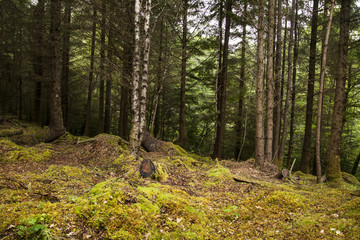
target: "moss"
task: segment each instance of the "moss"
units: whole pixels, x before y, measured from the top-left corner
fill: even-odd
[[[0,139],[0,149],[3,149],[0,154],[1,154],[0,162],[7,163],[17,161],[31,161],[40,162],[45,161],[51,158],[52,154],[52,150],[45,144],[40,144],[34,147],[23,147],[18,145],[11,141],[4,139]]]
[[[344,180],[346,182],[355,186],[360,187],[360,183],[358,179],[354,176],[348,173],[344,172],[342,172],[342,177]]]
[[[208,171],[208,176],[211,178],[213,178],[220,181],[232,180],[232,175],[229,169],[224,167],[219,164],[216,164],[215,166]]]
[[[162,182],[162,181],[166,181],[167,180],[169,176],[167,172],[166,167],[164,164],[160,163],[153,163],[155,164],[155,168],[156,170],[152,177],[156,180]]]

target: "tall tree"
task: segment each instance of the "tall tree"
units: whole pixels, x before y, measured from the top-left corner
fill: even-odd
[[[216,117],[217,126],[214,147],[214,151],[212,157],[214,159],[221,158],[222,152],[222,147],[223,139],[225,128],[225,122],[226,100],[226,89],[227,79],[229,47],[230,29],[231,24],[232,4],[232,0],[226,0],[225,5],[225,9],[226,13],[224,43],[222,51],[222,62],[217,83],[218,84],[217,91],[217,98],[218,112]]]
[[[299,35],[298,37],[299,32],[298,21],[298,0],[295,0],[295,13],[294,34],[294,46],[293,63],[292,67],[293,69],[292,74],[293,72],[292,80],[291,101],[290,125],[289,130],[289,134],[290,134],[288,147],[287,162],[287,167],[289,170],[292,156],[293,147],[294,139],[294,134],[295,128],[294,130],[295,118],[295,106],[296,88],[297,66],[298,53],[298,49],[299,41],[298,43]]]
[[[35,27],[33,32],[34,36],[34,40],[33,57],[33,67],[35,76],[34,101],[34,122],[40,125],[41,121],[41,108],[42,88],[43,66],[43,56],[44,22],[45,0],[39,0],[36,6],[34,11]]]
[[[181,67],[181,79],[180,100],[180,108],[179,137],[178,141],[179,145],[184,146],[185,146],[186,141],[185,120],[185,95],[186,77],[187,73],[186,69],[187,61],[187,41],[188,43],[187,35],[188,29],[187,25],[188,5],[189,5],[188,0],[184,0],[183,3],[183,14],[182,25],[183,29],[182,34],[182,40],[181,38],[182,46]]]
[[[256,92],[256,119],[255,142],[255,167],[262,169],[264,165],[264,131],[263,112],[264,90],[264,74],[263,65],[264,51],[263,53],[264,45],[263,47],[264,41],[264,0],[259,0],[259,16],[258,21],[257,52],[257,69]]]
[[[300,170],[304,173],[309,173],[310,160],[311,152],[311,143],[313,116],[313,107],[314,91],[314,87],[316,67],[316,51],[317,35],[318,15],[319,7],[318,9],[319,0],[313,0],[313,7],[311,23],[311,36],[310,43],[309,66],[308,80],[307,91],[306,115],[305,124],[305,131],[303,141],[301,160]]]
[[[284,155],[285,143],[286,145],[287,132],[289,117],[288,115],[289,111],[290,100],[290,96],[292,85],[292,76],[293,78],[292,72],[293,68],[292,67],[293,62],[292,61],[292,56],[293,58],[292,52],[294,43],[293,38],[294,40],[293,32],[294,34],[294,25],[295,19],[294,15],[295,7],[295,0],[292,0],[292,4],[290,16],[290,28],[289,35],[288,54],[288,58],[287,63],[288,65],[286,95],[283,118],[284,118],[283,123],[283,127],[280,146],[279,151],[279,160],[282,166],[282,163]]]
[[[327,54],[329,38],[330,34],[333,15],[335,0],[332,0],[331,4],[331,8],[328,22],[326,30],[326,33],[323,45],[322,56],[321,68],[319,85],[318,102],[317,124],[316,125],[316,140],[315,144],[316,152],[316,168],[317,182],[320,183],[321,181],[321,161],[320,148],[321,126],[322,113],[323,99],[324,81],[325,79],[325,70],[327,58]],[[339,120],[342,122],[342,119]]]
[[[101,132],[100,133],[104,131],[104,113],[105,85],[105,59],[106,37],[106,0],[102,0],[101,3],[101,17],[100,26],[101,30],[100,37],[100,64],[99,68],[100,72],[99,95],[99,104],[98,123],[98,132]]]
[[[113,11],[110,12],[109,31],[108,37],[107,58],[107,62],[108,60],[107,68],[108,70],[106,76],[106,84],[105,105],[104,126],[104,132],[106,133],[110,133],[111,121],[111,101],[112,79],[113,52],[114,44],[113,40],[114,36],[114,28],[113,24],[114,20],[114,15]]]
[[[241,63],[240,72],[239,89],[240,95],[239,93],[238,110],[238,115],[236,130],[237,138],[236,136],[235,157],[236,160],[239,161],[241,157],[242,147],[244,143],[242,139],[245,134],[243,126],[243,122],[242,119],[244,118],[243,113],[244,100],[245,76],[245,71],[246,61],[245,57],[246,51],[246,27],[247,25],[245,17],[242,21],[242,30],[241,51]],[[246,16],[247,12],[247,5],[248,5],[247,1],[244,1],[244,8],[242,16]]]
[[[51,0],[50,5],[50,11],[51,23],[50,27],[51,67],[51,86],[50,109],[50,114],[49,131],[45,139],[46,143],[54,140],[61,136],[65,132],[65,128],[63,123],[63,119],[61,105],[61,75],[60,52],[61,36],[60,32],[61,14],[61,0]]]
[[[266,81],[267,89],[266,114],[266,129],[265,156],[264,161],[271,163],[273,154],[272,152],[273,144],[273,127],[274,121],[273,123],[274,103],[274,66],[273,60],[274,50],[274,28],[275,22],[274,24],[275,0],[268,0],[268,30],[267,53],[267,83]]]
[[[62,75],[61,73],[62,86],[61,90],[62,94],[62,101],[63,111],[64,125],[67,129],[68,124],[69,106],[69,78],[70,56],[70,35],[71,13],[71,5],[72,1],[68,0],[66,0],[65,3],[65,7],[64,11],[65,15],[64,18],[65,18],[63,30],[63,35],[62,62]]]
[[[278,151],[280,139],[281,117],[282,99],[281,88],[282,90],[281,82],[282,82],[281,78],[282,74],[281,74],[282,52],[281,54],[282,48],[282,19],[283,21],[282,12],[282,0],[277,0],[277,15],[276,38],[276,51],[275,74],[275,93],[274,100],[275,98],[274,117],[274,129],[273,134],[274,132],[273,141],[273,158],[275,163],[279,162],[278,161]],[[286,31],[285,34],[286,36]]]
[[[339,49],[338,59],[337,76],[336,82],[335,99],[334,103],[332,123],[331,127],[330,148],[326,172],[328,181],[336,181],[342,178],[340,164],[340,148],[343,122],[343,118],[345,98],[345,90],[346,74],[347,58],[349,37],[350,21],[350,8],[351,0],[341,0],[340,21]]]
[[[147,86],[148,78],[148,70],[150,47],[150,22],[151,4],[151,0],[145,0],[144,25],[144,45],[143,50],[142,73],[142,77],[140,78],[141,67],[140,56],[140,14],[141,4],[139,0],[135,0],[134,23],[134,51],[133,70],[132,93],[132,111],[133,115],[132,126],[130,134],[130,150],[131,154],[138,158],[139,153],[145,127],[146,107]]]
[[[96,7],[94,4],[93,9],[93,16],[92,31],[91,44],[90,61],[90,65],[88,83],[88,90],[87,97],[86,112],[85,123],[84,134],[85,136],[89,136],[90,132],[91,110],[92,97],[93,85],[94,65],[95,50],[96,38],[96,20],[97,14]]]

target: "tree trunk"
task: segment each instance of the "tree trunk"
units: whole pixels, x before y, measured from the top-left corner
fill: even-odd
[[[243,33],[242,31],[241,52],[241,63],[240,74],[239,89],[240,95],[239,93],[238,110],[238,118],[236,124],[237,124],[236,129],[236,141],[235,152],[234,156],[237,161],[239,161],[241,157],[241,150],[243,136],[245,134],[242,119],[244,118],[243,114],[244,96],[245,88],[244,90],[245,84],[245,64],[246,58],[245,60],[246,46],[246,27],[247,25],[244,17],[242,27]],[[247,13],[247,1],[245,1],[244,4],[244,11],[242,15],[245,16]]]
[[[267,91],[266,114],[266,132],[265,153],[264,162],[272,162],[272,158],[273,152],[272,154],[273,140],[273,128],[274,98],[274,66],[273,60],[274,50],[274,22],[275,0],[269,0],[268,3],[268,32],[267,55]]]
[[[134,49],[133,68],[132,91],[132,126],[130,134],[130,139],[129,146],[131,154],[137,158],[139,153],[141,141],[139,136],[140,128],[140,110],[139,106],[140,104],[139,95],[140,73],[140,14],[140,10],[141,6],[140,4],[140,0],[135,0],[134,23]]]
[[[43,45],[44,23],[44,12],[45,0],[39,0],[35,8],[34,15],[35,22],[34,31],[34,45],[33,52],[34,50],[33,57],[33,67],[35,76],[34,99],[34,122],[40,125],[41,123],[41,108],[42,88],[43,66]]]
[[[232,0],[227,0],[225,8],[226,12],[225,31],[223,51],[223,58],[222,63],[221,70],[219,74],[218,89],[218,103],[219,111],[217,115],[217,127],[214,146],[214,150],[212,158],[214,159],[218,158],[220,159],[222,155],[222,147],[223,139],[225,128],[225,122],[226,100],[226,89],[227,79],[228,59],[230,28],[231,22]]]
[[[314,89],[316,66],[316,52],[317,34],[318,12],[318,8],[319,0],[314,0],[313,7],[313,13],[311,23],[311,38],[310,43],[309,66],[308,82],[307,97],[306,110],[305,129],[303,143],[301,159],[300,170],[304,173],[309,173],[310,160],[311,156],[311,143],[313,116],[313,109]]]
[[[92,35],[91,42],[90,64],[89,76],[88,89],[87,101],[86,108],[86,113],[85,126],[84,133],[85,137],[90,135],[90,130],[91,112],[92,94],[93,88],[93,84],[94,64],[95,49],[96,31],[96,21],[97,15],[96,6],[94,6],[93,13]]]
[[[295,0],[293,0],[292,3],[291,11],[290,16],[290,20],[291,24],[289,34],[288,56],[288,75],[286,93],[286,97],[284,111],[283,118],[284,116],[283,124],[283,128],[280,147],[279,150],[279,156],[280,168],[282,165],[287,135],[288,121],[289,119],[288,112],[289,114],[290,96],[292,85],[292,69],[293,71],[292,64],[293,64],[292,59],[293,56],[292,53],[294,43],[293,42],[294,22]]]
[[[101,19],[100,26],[101,30],[100,37],[100,67],[99,65],[100,72],[100,76],[99,95],[99,103],[98,124],[98,132],[101,133],[104,131],[104,107],[105,85],[105,59],[106,29],[106,2],[107,1],[103,0],[100,2],[102,3],[101,10]]]
[[[110,133],[111,125],[111,96],[112,86],[113,56],[113,52],[114,44],[113,40],[114,32],[114,28],[112,23],[114,20],[114,14],[111,10],[110,15],[109,28],[108,41],[108,45],[107,50],[108,60],[107,69],[108,69],[106,77],[106,91],[105,106],[104,127],[104,132],[106,133]]]
[[[61,37],[60,33],[61,11],[61,0],[51,0],[50,11],[51,18],[50,35],[51,43],[50,41],[51,51],[51,81],[52,85],[51,87],[50,110],[50,114],[49,133],[45,138],[45,142],[49,142],[54,140],[61,136],[65,132],[65,128],[63,124],[63,121],[61,105],[61,86],[60,53],[60,49]]]
[[[290,135],[288,148],[287,163],[287,168],[289,168],[291,163],[293,147],[294,139],[294,128],[295,114],[295,110],[296,84],[295,86],[296,81],[297,69],[298,49],[298,32],[299,34],[298,25],[298,2],[299,1],[295,0],[296,10],[295,16],[294,31],[295,32],[294,37],[294,44],[293,67],[292,85],[291,98],[291,106],[290,123],[290,127],[289,131]]]
[[[354,163],[351,174],[354,175],[356,174],[358,166],[360,162],[360,153],[359,153]]]
[[[345,97],[346,68],[347,64],[348,43],[349,39],[350,11],[351,11],[350,6],[351,1],[347,0],[341,0],[340,21],[339,49],[338,66],[335,95],[332,124],[331,127],[330,148],[327,167],[326,172],[328,181],[334,181],[342,179],[340,164],[340,151],[341,143],[342,127]]]
[[[68,127],[69,107],[69,75],[70,53],[70,35],[71,13],[71,2],[70,0],[66,0],[65,3],[65,23],[63,35],[63,39],[62,60],[62,72],[61,76],[62,82],[62,106],[64,117],[63,115],[64,121],[64,125],[66,129]]]
[[[277,25],[276,36],[277,40],[276,47],[275,80],[275,104],[274,115],[273,148],[273,161],[276,163],[278,159],[278,151],[280,139],[281,117],[281,106],[282,108],[281,101],[281,70],[282,52],[281,54],[282,48],[282,35],[281,37],[282,29],[282,0],[278,0],[277,13]],[[285,34],[286,36],[286,31]]]
[[[144,130],[145,132],[146,114],[146,109],[147,91],[147,87],[149,76],[149,66],[150,44],[150,24],[151,4],[151,0],[146,0],[145,3],[145,11],[144,15],[145,19],[144,24],[144,35],[145,33],[144,39],[143,62],[143,69],[140,93],[140,122],[139,137],[140,143],[142,140]]]
[[[264,129],[263,116],[264,82],[264,78],[263,61],[264,55],[263,51],[264,45],[263,47],[264,41],[264,0],[259,0],[259,14],[258,25],[257,48],[257,70],[256,93],[256,120],[255,143],[255,167],[260,168],[258,169],[263,169],[264,165]]]
[[[182,41],[182,49],[181,70],[181,79],[180,100],[180,112],[179,133],[179,137],[178,141],[179,145],[184,147],[186,143],[185,119],[185,95],[186,77],[187,73],[186,69],[187,61],[187,31],[188,33],[187,26],[188,2],[188,0],[184,0],[183,3],[183,29],[181,43]]]
[[[324,82],[325,76],[325,71],[327,54],[328,44],[330,33],[332,21],[335,0],[332,0],[330,14],[329,19],[326,30],[326,34],[325,39],[323,45],[322,58],[321,69],[320,78],[320,82],[318,98],[318,111],[317,115],[316,136],[316,168],[317,182],[320,183],[321,181],[321,163],[320,148],[321,126],[322,111],[323,99]],[[341,172],[340,175],[341,177]]]

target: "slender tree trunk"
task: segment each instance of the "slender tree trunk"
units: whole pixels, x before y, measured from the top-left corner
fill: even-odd
[[[356,174],[358,166],[360,162],[360,153],[359,153],[354,163],[351,174],[354,175]]]
[[[109,30],[108,39],[108,46],[107,50],[108,58],[108,62],[107,66],[108,71],[106,79],[106,91],[105,106],[104,127],[104,132],[106,133],[110,133],[111,125],[111,101],[112,81],[112,74],[111,74],[113,70],[113,53],[114,41],[113,43],[114,28],[112,23],[114,19],[114,13],[110,12]]]
[[[316,48],[317,38],[318,8],[319,0],[314,0],[313,7],[313,13],[311,23],[311,36],[310,45],[309,68],[308,81],[307,98],[306,109],[305,130],[302,150],[300,170],[304,173],[309,173],[310,160],[311,154],[311,142],[313,118],[313,107],[314,91],[314,87],[316,68]]]
[[[278,0],[277,3],[278,4],[277,9],[277,29],[276,33],[277,37],[276,49],[275,76],[275,102],[274,117],[274,121],[273,154],[273,161],[276,163],[278,159],[278,151],[280,139],[281,114],[281,106],[282,108],[281,101],[281,70],[282,52],[281,54],[282,48],[282,0]]]
[[[90,135],[90,130],[91,112],[92,94],[93,88],[93,84],[94,64],[95,49],[96,31],[96,23],[97,13],[96,8],[94,5],[93,14],[92,34],[91,43],[90,64],[89,76],[88,85],[88,91],[86,109],[86,115],[84,133],[85,137]]]
[[[100,2],[102,3],[101,10],[101,19],[100,26],[101,30],[100,37],[100,67],[99,65],[100,71],[100,76],[99,95],[99,103],[98,124],[98,132],[100,133],[104,131],[104,110],[105,88],[105,59],[106,29],[106,2],[107,1],[103,0]]]
[[[273,123],[274,103],[274,65],[273,61],[274,49],[274,22],[275,0],[268,0],[268,33],[267,56],[267,90],[266,113],[266,132],[265,153],[264,162],[272,162],[272,158],[273,152],[272,154],[273,140]]]
[[[50,33],[51,43],[50,41],[51,49],[51,80],[52,86],[51,86],[50,109],[50,121],[49,125],[50,131],[48,135],[45,140],[47,142],[55,140],[65,132],[65,128],[63,124],[63,119],[61,105],[61,82],[60,49],[61,37],[60,33],[61,11],[61,0],[51,0],[50,10],[51,20]]]
[[[290,127],[289,131],[290,135],[288,148],[287,163],[287,167],[289,170],[290,166],[292,157],[293,146],[294,140],[294,132],[295,112],[295,108],[296,86],[297,65],[298,53],[298,35],[299,31],[298,26],[298,2],[299,1],[295,0],[296,10],[295,16],[294,31],[295,32],[294,37],[294,44],[293,67],[292,85],[291,98],[291,106],[290,123]]]
[[[140,0],[135,0],[134,24],[134,51],[133,68],[132,91],[132,126],[130,134],[130,143],[129,145],[131,154],[137,158],[140,148],[140,140],[139,136],[140,128],[140,111],[139,104],[140,106],[139,95],[140,71],[140,10],[141,6],[140,4]]]
[[[263,169],[264,165],[264,131],[263,112],[264,90],[264,78],[263,61],[264,55],[263,51],[264,45],[263,47],[264,41],[264,0],[259,0],[259,14],[258,25],[257,48],[257,70],[256,93],[256,116],[255,147],[255,167]]]
[[[241,52],[241,63],[240,74],[239,89],[240,95],[239,93],[238,110],[238,116],[236,130],[236,140],[235,152],[234,156],[237,161],[239,161],[241,157],[241,149],[243,136],[245,133],[243,130],[243,111],[244,100],[245,88],[244,90],[245,84],[245,65],[246,58],[245,60],[246,46],[246,27],[247,25],[245,19],[244,17],[242,27],[243,33],[242,31]],[[242,15],[245,16],[247,13],[247,1],[245,1],[244,4],[244,11]]]
[[[34,34],[34,45],[33,52],[34,50],[33,57],[33,67],[35,76],[34,101],[34,122],[41,125],[41,108],[42,88],[43,66],[43,46],[44,24],[44,12],[45,0],[39,0],[35,9],[34,14],[35,23]]]
[[[340,152],[341,144],[342,126],[344,109],[345,95],[346,71],[347,61],[348,45],[349,37],[350,15],[350,7],[351,1],[347,0],[341,0],[340,23],[339,50],[338,70],[337,75],[335,95],[332,124],[331,127],[330,148],[326,172],[328,181],[335,181],[342,179],[340,164]]]
[[[62,82],[62,101],[63,111],[64,125],[67,129],[68,125],[69,111],[69,76],[70,54],[70,35],[71,13],[71,2],[72,1],[69,0],[65,1],[65,24],[63,36],[62,62],[62,72],[61,76]]]
[[[187,61],[187,31],[188,33],[187,26],[188,2],[188,0],[184,0],[183,3],[183,17],[182,21],[183,26],[182,39],[182,49],[181,70],[181,79],[180,100],[180,112],[179,133],[179,137],[178,142],[180,146],[185,146],[186,142],[185,118],[185,95],[186,77],[187,73],[186,69]]]
[[[322,111],[323,99],[324,82],[325,78],[325,72],[327,53],[329,39],[332,21],[334,6],[335,0],[332,0],[330,13],[329,20],[327,25],[326,34],[323,46],[322,58],[321,69],[320,78],[320,82],[318,98],[318,111],[317,115],[316,136],[316,164],[317,182],[320,183],[321,181],[321,163],[320,148],[321,126]]]
[[[292,85],[292,69],[293,71],[292,64],[293,64],[292,59],[292,52],[294,43],[293,42],[294,22],[295,0],[292,0],[292,4],[290,16],[290,20],[291,24],[289,34],[288,56],[288,74],[285,104],[283,117],[284,117],[283,129],[282,134],[280,147],[279,152],[279,158],[281,165],[279,166],[282,166],[287,135],[288,122],[289,118],[288,113],[289,115],[290,96]]]
[[[225,128],[225,122],[226,100],[226,89],[227,79],[228,59],[230,28],[231,22],[232,0],[227,0],[225,7],[226,11],[225,32],[224,41],[222,67],[221,66],[220,77],[218,83],[219,88],[218,89],[218,103],[219,111],[217,115],[217,127],[215,141],[214,146],[213,159],[221,158],[222,154],[222,147],[223,139]]]
[[[151,0],[146,0],[145,3],[145,11],[144,15],[145,19],[144,24],[144,34],[145,32],[144,40],[143,63],[143,69],[140,93],[140,128],[139,135],[140,145],[141,143],[143,138],[143,134],[145,130],[146,116],[146,109],[147,91],[147,87],[149,76],[149,66],[150,44],[150,22],[151,4]]]

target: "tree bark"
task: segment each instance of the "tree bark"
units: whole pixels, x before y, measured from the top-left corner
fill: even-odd
[[[360,153],[359,153],[354,163],[351,174],[354,175],[356,174],[358,166],[360,162]]]
[[[320,82],[318,98],[318,111],[317,115],[316,136],[316,167],[317,183],[321,183],[321,163],[320,148],[321,126],[322,111],[323,99],[324,82],[325,76],[325,71],[327,56],[327,52],[330,33],[332,21],[335,0],[332,0],[331,7],[328,24],[327,23],[326,34],[325,39],[323,45],[322,58],[321,69],[320,78]],[[341,177],[341,172],[340,175]]]
[[[347,62],[348,45],[349,37],[350,15],[350,7],[351,1],[347,0],[341,0],[340,21],[339,49],[338,69],[337,74],[335,96],[333,112],[333,116],[331,128],[330,148],[326,172],[327,177],[328,181],[336,181],[342,179],[340,163],[340,152],[341,144],[342,126],[344,109],[345,97],[346,70]]]
[[[104,132],[104,110],[105,88],[105,55],[106,33],[106,2],[107,1],[103,0],[100,2],[102,3],[101,10],[101,19],[100,26],[101,30],[100,37],[100,64],[99,68],[100,72],[99,96],[99,103],[98,124],[98,132],[100,133]]]
[[[90,135],[90,130],[91,112],[92,94],[93,88],[93,84],[94,64],[95,49],[96,31],[96,21],[97,15],[96,6],[94,6],[93,13],[92,33],[91,44],[90,62],[90,66],[88,84],[87,104],[86,105],[86,115],[84,133],[85,137]]]
[[[51,87],[50,110],[50,115],[49,132],[45,138],[45,142],[53,141],[65,133],[65,128],[63,124],[63,121],[61,105],[61,86],[60,53],[60,49],[61,37],[60,33],[61,11],[61,0],[51,0],[50,11],[51,18],[50,35],[51,43],[50,41],[51,49],[51,81],[52,85]]]
[[[298,25],[298,2],[299,1],[295,0],[295,8],[296,8],[295,12],[294,35],[294,44],[293,67],[292,85],[291,98],[291,106],[290,123],[290,127],[289,131],[290,135],[288,147],[287,162],[287,168],[291,167],[290,166],[292,155],[294,139],[294,133],[295,111],[295,103],[296,91],[296,87],[295,83],[296,83],[297,70],[298,48],[299,43],[298,42],[298,32],[299,34]]]
[[[218,103],[219,111],[217,115],[217,127],[214,146],[214,151],[212,157],[214,159],[218,158],[220,159],[222,155],[222,147],[223,139],[225,128],[225,123],[226,101],[226,90],[227,78],[228,62],[229,40],[230,32],[231,18],[232,4],[232,0],[227,0],[225,8],[226,12],[225,29],[224,44],[223,49],[221,70],[220,70],[218,82]]]
[[[35,8],[34,15],[35,22],[34,31],[34,37],[33,60],[33,67],[35,76],[34,99],[34,122],[40,125],[41,123],[41,108],[42,88],[43,66],[43,55],[44,21],[44,14],[45,0],[39,0]]]
[[[242,27],[243,33],[242,31],[241,50],[241,66],[240,71],[239,92],[240,92],[239,96],[238,107],[238,118],[236,124],[237,124],[236,129],[236,140],[235,152],[234,156],[237,161],[239,161],[241,157],[242,148],[240,147],[244,144],[242,140],[245,133],[242,119],[244,118],[243,113],[244,98],[245,90],[245,71],[246,61],[245,57],[246,49],[246,20],[244,17]],[[247,13],[247,1],[245,1],[244,4],[244,11],[242,15],[245,16]]]
[[[180,100],[180,111],[179,132],[179,137],[178,141],[179,145],[184,147],[186,143],[185,117],[185,95],[186,77],[187,73],[186,69],[187,61],[187,31],[188,33],[187,26],[188,2],[188,0],[184,0],[183,3],[183,29],[181,43],[182,41],[182,49],[181,70],[181,79]]]
[[[309,172],[311,153],[311,143],[313,116],[313,107],[314,91],[314,87],[316,68],[316,50],[317,36],[318,14],[318,8],[319,0],[314,0],[313,7],[313,13],[311,23],[311,38],[310,43],[309,66],[308,82],[307,93],[306,114],[305,125],[305,129],[303,141],[302,153],[301,157],[300,170],[304,173],[308,174]]]
[[[281,75],[282,52],[282,17],[282,0],[277,0],[277,26],[276,35],[277,41],[276,46],[275,79],[275,102],[274,115],[273,148],[273,161],[276,163],[278,159],[278,152],[280,139],[281,117],[281,110],[282,106],[281,101],[282,96],[281,95],[281,79],[282,73]]]
[[[62,104],[64,123],[65,128],[68,128],[69,108],[69,77],[70,55],[70,35],[71,13],[71,2],[70,0],[66,0],[65,3],[65,23],[63,35],[63,39],[62,60],[62,72],[61,76],[62,82]]]
[[[293,0],[292,3],[291,11],[290,16],[290,20],[291,24],[289,34],[288,56],[288,74],[286,93],[286,97],[284,111],[283,118],[284,116],[283,124],[283,128],[280,147],[279,150],[279,162],[281,163],[280,168],[282,165],[287,135],[287,131],[289,118],[288,113],[289,113],[290,97],[291,90],[292,86],[292,69],[293,71],[292,64],[293,64],[292,59],[293,56],[292,53],[294,43],[293,42],[294,22],[295,0]]]
[[[113,40],[114,34],[114,29],[113,24],[114,18],[114,14],[111,10],[110,15],[109,28],[107,54],[108,63],[107,66],[108,72],[106,76],[106,84],[105,105],[104,126],[104,132],[106,133],[110,133],[111,125],[111,95],[112,87],[113,57],[113,50],[114,44]]]
[[[131,154],[137,158],[140,150],[140,146],[141,142],[139,137],[140,119],[140,111],[139,104],[140,106],[139,95],[140,73],[140,10],[141,6],[140,4],[140,0],[135,0],[134,13],[134,49],[133,68],[132,91],[132,126],[130,134],[130,139],[129,146]]]
[[[264,162],[272,162],[272,158],[273,152],[272,154],[273,140],[273,127],[274,121],[273,123],[274,103],[274,64],[273,60],[274,50],[274,22],[275,0],[268,0],[268,32],[267,55],[267,83],[266,81],[267,89],[266,115],[266,134],[265,151]]]
[[[263,47],[264,41],[264,0],[259,0],[259,12],[258,25],[257,48],[257,69],[256,92],[256,116],[255,147],[255,167],[263,170],[264,164],[264,129],[263,116],[264,82],[263,59],[264,54],[263,51],[264,45]]]

